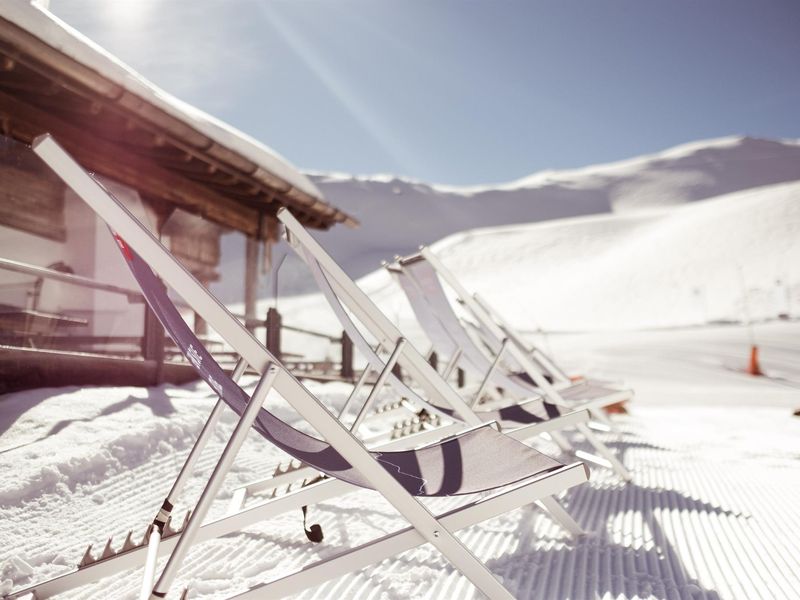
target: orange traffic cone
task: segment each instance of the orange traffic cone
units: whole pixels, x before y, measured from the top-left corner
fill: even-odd
[[[626,405],[626,401],[623,401],[608,405],[604,407],[604,411],[608,414],[629,414]]]
[[[747,369],[747,373],[754,376],[762,376],[763,374],[760,367],[758,357],[758,347],[752,344],[751,349],[749,364]]]

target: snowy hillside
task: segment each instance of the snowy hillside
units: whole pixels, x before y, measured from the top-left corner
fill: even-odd
[[[565,171],[542,172],[508,184],[467,188],[425,184],[390,178],[360,178],[337,176],[312,176],[314,181],[332,203],[355,215],[363,225],[354,231],[337,228],[319,237],[355,276],[373,270],[379,260],[412,250],[421,243],[431,243],[452,233],[478,227],[524,223],[607,212],[624,213],[705,199],[740,190],[800,179],[800,144],[796,141],[774,141],[738,136],[683,145],[661,153],[610,164]],[[370,257],[357,258],[362,252]]]
[[[345,175],[318,174],[310,176],[329,202],[360,219],[361,227],[354,229],[341,227],[319,234],[319,238],[351,276],[360,277],[375,269],[382,260],[413,251],[420,244],[429,244],[451,234],[473,228],[524,223],[602,213],[628,214],[657,207],[676,205],[738,191],[800,178],[800,141],[755,139],[747,137],[729,137],[682,145],[660,153],[609,164],[570,170],[541,172],[511,183],[489,186],[457,187],[410,181],[389,176],[360,177]],[[242,292],[244,243],[242,237],[233,234],[223,237],[223,280],[213,289],[228,302],[240,301]],[[281,293],[295,293],[309,290],[308,283],[290,259],[281,271]],[[267,298],[269,281],[265,277],[260,294]]]
[[[477,291],[518,327],[525,330],[570,331],[626,330],[694,325],[711,322],[774,319],[780,314],[800,316],[800,181],[757,188],[683,206],[630,213],[597,215],[514,226],[478,229],[453,235],[431,246],[471,291]],[[382,268],[359,280],[359,284],[411,339],[427,347],[403,294]],[[284,322],[295,325],[312,322],[334,334],[341,329],[320,295],[280,299]],[[304,352],[310,351],[309,339],[289,336],[286,341]],[[308,281],[311,274],[300,272]]]
[[[435,245],[438,254],[459,274],[469,289],[478,290],[502,311],[528,330],[536,324],[550,330],[627,329],[699,324],[717,320],[771,319],[781,313],[800,313],[800,182],[757,188],[674,209],[585,217],[531,225],[481,230],[453,236]],[[518,293],[509,294],[502,282],[516,281]]]

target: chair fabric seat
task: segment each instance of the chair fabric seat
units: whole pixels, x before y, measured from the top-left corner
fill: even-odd
[[[403,290],[416,317],[435,348],[444,353],[441,359],[447,359],[457,348],[462,352],[460,365],[476,375],[481,377],[491,369],[491,361],[466,331],[454,311],[436,272],[426,260],[405,261],[401,270],[392,272],[396,280]],[[529,397],[533,395],[540,395],[540,391],[527,382],[506,373],[502,367],[493,371],[491,377],[493,385],[505,389],[516,396]]]
[[[407,491],[416,496],[445,496],[478,493],[509,485],[563,467],[561,463],[513,439],[503,435],[487,425],[473,429],[434,444],[416,450],[372,452],[373,456]],[[183,319],[161,283],[149,267],[120,237],[114,235],[131,270],[152,309],[168,333],[204,381],[238,414],[242,414],[249,400],[247,394],[233,381],[199,341]],[[366,479],[330,444],[296,429],[262,407],[252,427],[264,437],[290,455],[317,470],[360,487],[372,488]]]
[[[543,400],[537,398],[494,409],[479,409],[474,412],[483,422],[497,422],[504,429],[511,429],[526,425],[545,422],[563,415],[564,413],[560,407]],[[451,409],[437,406],[439,410],[448,414],[455,415],[455,411]]]
[[[591,401],[612,396],[624,391],[619,389],[604,386],[600,384],[589,381],[574,384],[568,387],[558,390],[558,392],[566,401],[578,403]]]

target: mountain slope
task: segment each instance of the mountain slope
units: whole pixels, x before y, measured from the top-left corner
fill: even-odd
[[[716,320],[773,318],[781,313],[800,311],[800,182],[761,187],[679,207],[624,214],[598,215],[533,224],[480,229],[453,235],[432,246],[434,250],[471,291],[479,291],[504,315],[523,329],[574,330],[628,329],[690,325]],[[362,284],[376,294],[389,311],[404,316],[408,313],[394,297],[399,294],[380,271],[362,279]]]
[[[317,174],[310,177],[327,199],[362,221],[358,230],[339,227],[315,235],[352,277],[360,277],[375,269],[381,261],[413,251],[419,244],[429,244],[453,233],[479,227],[526,223],[601,213],[632,214],[657,207],[673,206],[737,191],[800,179],[800,141],[758,139],[747,137],[729,137],[682,145],[659,153],[609,164],[562,171],[546,171],[506,184],[490,186],[456,187],[415,182],[388,176],[361,177],[332,174]],[[242,299],[244,242],[240,236],[231,234],[223,238],[223,280],[213,288],[230,303]],[[310,291],[308,281],[298,262],[291,256],[280,272],[281,294]],[[267,279],[262,282],[261,297],[268,297]],[[287,249],[278,247],[275,254],[279,258]]]
[[[730,137],[686,144],[660,153],[609,164],[564,171],[546,171],[511,183],[493,186],[459,187],[432,185],[393,178],[364,178],[330,175],[313,175],[312,179],[328,200],[358,218],[363,225],[353,232],[339,227],[319,237],[352,275],[359,276],[373,269],[379,260],[411,251],[418,245],[430,243],[452,233],[478,227],[523,223],[607,212],[623,213],[705,199],[732,192],[800,178],[800,144],[796,141],[778,141],[740,137]]]

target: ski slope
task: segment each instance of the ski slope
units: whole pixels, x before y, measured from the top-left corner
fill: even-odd
[[[571,371],[626,378],[639,393],[629,415],[616,417],[623,436],[606,439],[633,472],[634,481],[626,486],[606,470],[594,468],[590,481],[561,500],[588,534],[571,540],[537,507],[524,507],[466,530],[460,536],[520,600],[670,599],[691,600],[792,600],[800,584],[800,528],[792,517],[800,490],[800,455],[797,450],[800,422],[790,411],[800,405],[800,371],[798,363],[800,324],[775,323],[759,326],[765,367],[791,379],[750,378],[731,369],[749,343],[744,329],[725,327],[653,332],[577,334],[552,337],[546,342]],[[92,542],[97,553],[110,535],[117,547],[130,529],[140,537],[157,509],[215,400],[209,389],[199,385],[167,386],[155,388],[76,388],[44,389],[7,395],[0,403],[0,591],[70,570]],[[183,586],[189,586],[189,598],[209,599],[226,597],[404,525],[391,508],[373,492],[359,491],[311,507],[311,519],[324,527],[325,543],[313,546],[304,537],[299,509],[196,547],[190,552],[170,597],[178,598]],[[302,593],[297,598],[477,599],[473,587],[429,547],[422,547]],[[223,515],[235,487],[271,473],[283,456],[255,435],[250,435],[210,515]],[[231,411],[225,411],[219,431],[212,439],[176,511],[178,520],[197,496],[235,422]],[[72,599],[136,599],[142,570],[135,570],[62,595]],[[350,388],[344,384],[311,384],[310,388],[332,407],[341,406]],[[437,511],[455,506],[457,499],[444,499],[431,504]],[[540,440],[540,448],[553,454],[557,449]],[[245,379],[251,392],[256,380]]]

